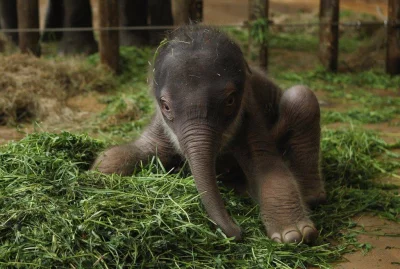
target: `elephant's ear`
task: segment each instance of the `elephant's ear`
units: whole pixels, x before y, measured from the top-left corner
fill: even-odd
[[[245,59],[244,64],[245,62],[246,73],[245,88],[245,92],[249,92],[252,86],[251,83],[253,75],[253,73],[247,61]]]
[[[245,61],[245,64],[247,72],[247,76],[251,76],[252,74],[252,72],[249,65],[247,61]]]

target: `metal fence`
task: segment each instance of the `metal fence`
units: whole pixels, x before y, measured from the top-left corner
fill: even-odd
[[[378,66],[385,68],[389,74],[400,74],[400,0],[388,0],[389,10],[387,19],[380,21],[352,21],[340,22],[338,17],[339,7],[339,0],[320,0],[321,5],[320,9],[319,20],[315,22],[297,23],[267,23],[264,30],[271,36],[264,43],[256,44],[259,48],[257,59],[263,67],[267,68],[269,48],[274,48],[274,37],[279,40],[279,34],[290,33],[294,34],[300,29],[307,29],[315,39],[309,44],[324,66],[331,71],[337,71],[339,67],[339,62],[342,38],[352,30],[354,34],[367,28],[376,29],[375,34],[379,32],[380,38],[382,44],[377,45],[376,51],[380,52],[380,58]],[[100,27],[80,27],[48,28],[44,29],[49,32],[86,32],[90,31],[99,32],[100,55],[103,63],[108,65],[115,71],[118,67],[118,32],[127,30],[134,31],[172,30],[177,26],[118,26],[118,19],[118,0],[112,0],[110,1],[99,1]],[[37,16],[26,16],[26,22],[18,29],[0,29],[0,32],[8,34],[17,32],[20,37],[20,48],[22,52],[34,52],[40,41],[40,33],[43,29],[38,28]],[[222,28],[235,27],[246,28],[250,30],[257,16],[249,16],[249,21],[243,24],[223,25],[217,25]],[[17,11],[26,14],[37,13],[37,5],[33,4]],[[268,1],[263,1],[265,14],[258,14],[258,17],[268,22]],[[249,38],[250,46],[254,46],[252,38]],[[351,46],[346,48],[346,53],[351,52]],[[369,38],[374,39],[373,34]],[[314,36],[318,36],[317,42]],[[384,58],[384,66],[381,65]],[[101,3],[106,6],[101,7]],[[365,48],[364,53],[369,48]],[[347,66],[351,69],[355,67]]]

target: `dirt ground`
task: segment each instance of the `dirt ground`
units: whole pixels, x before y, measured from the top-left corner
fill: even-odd
[[[365,254],[361,252],[345,255],[346,262],[341,263],[336,266],[336,268],[345,269],[372,268],[391,269],[391,268],[395,269],[400,267],[400,240],[399,238],[400,224],[391,222],[374,217],[368,216],[363,216],[355,219],[358,224],[364,227],[365,231],[364,233],[359,235],[358,239],[360,243],[370,243],[374,248],[369,252]]]
[[[248,18],[248,0],[204,0],[204,19],[205,23],[214,24],[240,24]],[[320,0],[270,0],[270,10],[271,14],[278,13],[294,14],[300,12],[317,12],[319,8],[319,4]],[[340,9],[352,10],[356,12],[371,14],[379,18],[387,16],[387,0],[340,0]]]
[[[345,262],[335,265],[336,268],[346,269],[359,268],[400,268],[400,239],[399,234],[400,228],[400,224],[384,220],[371,216],[362,216],[354,219],[365,228],[365,233],[359,235],[358,237],[361,243],[369,243],[373,246],[372,250],[367,253],[358,252],[345,255]],[[240,24],[247,20],[248,12],[248,0],[204,0],[204,22],[210,24]],[[79,115],[75,120],[63,122],[49,126],[43,125],[46,130],[50,131],[71,130],[80,130],[87,122],[90,117],[99,113],[106,107],[98,101],[99,94],[90,94],[92,95],[79,96],[69,100],[67,104]],[[379,18],[385,17],[387,13],[387,0],[341,0],[341,9],[348,9],[358,12],[368,13],[376,16]],[[288,14],[300,12],[317,12],[320,0],[272,0],[270,6],[271,12],[288,13]],[[391,142],[400,138],[400,124],[394,125],[385,124],[375,124],[365,125],[366,128],[378,130],[382,132],[383,138]],[[0,145],[12,140],[19,140],[27,133],[32,132],[33,127],[27,127],[21,130],[17,130],[11,127],[0,126]],[[44,18],[47,0],[40,0],[41,4],[41,17]],[[400,184],[400,179],[388,179],[391,183]],[[94,12],[96,21],[97,12],[95,8]],[[320,99],[324,100],[325,97],[321,94]]]

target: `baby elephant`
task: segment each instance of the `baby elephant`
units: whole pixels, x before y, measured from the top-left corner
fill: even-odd
[[[108,174],[131,175],[137,164],[147,162],[156,154],[166,167],[173,167],[183,160],[187,160],[205,208],[210,217],[228,237],[234,237],[239,241],[242,236],[241,229],[228,214],[216,183],[216,173],[222,171],[226,172],[225,180],[246,186],[246,191],[259,203],[261,216],[268,235],[273,241],[286,243],[301,242],[311,243],[317,238],[318,233],[308,215],[308,207],[324,200],[326,196],[319,169],[320,135],[320,113],[317,99],[311,90],[304,86],[295,86],[283,92],[260,71],[247,65],[240,48],[222,32],[206,26],[187,26],[174,31],[168,36],[168,40],[160,46],[154,62],[152,90],[157,106],[153,120],[138,139],[128,144],[110,148],[99,156],[92,168]]]

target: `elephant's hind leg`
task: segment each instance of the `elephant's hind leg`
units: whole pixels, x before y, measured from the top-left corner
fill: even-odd
[[[256,133],[255,130],[260,130],[256,124],[253,129],[251,129],[246,143],[234,155],[247,178],[248,186],[248,191],[251,197],[259,203],[261,219],[267,231],[268,236],[275,241],[285,243],[301,243],[299,242],[312,243],[318,237],[318,233],[313,223],[308,216],[308,209],[304,202],[299,184],[277,150],[276,150],[274,138],[267,132],[267,137],[263,131]]]
[[[295,86],[285,91],[281,99],[279,120],[276,126],[279,135],[283,146],[283,153],[289,161],[289,167],[294,176],[297,180],[304,200],[308,205],[313,206],[326,200],[326,195],[323,181],[321,177],[319,165],[320,151],[320,110],[317,98],[311,90],[304,86]]]
[[[226,154],[217,158],[216,166],[216,170],[218,177],[217,179],[222,182],[225,187],[232,190],[237,194],[243,196],[248,196],[248,184],[244,173],[237,161],[232,155]]]

